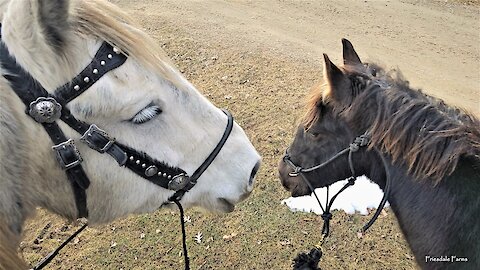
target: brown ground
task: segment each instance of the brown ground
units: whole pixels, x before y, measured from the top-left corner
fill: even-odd
[[[480,115],[480,10],[478,1],[371,1],[323,0],[307,2],[273,1],[225,1],[112,0],[136,17],[147,32],[154,36],[185,75],[193,83],[218,106],[228,108],[244,128],[263,157],[264,163],[257,179],[257,187],[253,195],[230,215],[214,215],[195,209],[186,211],[193,221],[187,224],[189,250],[192,260],[192,269],[289,269],[292,258],[300,251],[306,251],[319,241],[320,219],[312,214],[290,213],[279,201],[288,196],[276,179],[276,164],[292,137],[296,121],[302,112],[303,101],[311,86],[321,78],[321,65],[322,53],[326,53],[338,64],[341,59],[341,38],[346,37],[353,43],[362,59],[379,61],[387,67],[399,67],[414,86],[422,88],[429,93]],[[87,230],[53,262],[52,269],[182,269],[182,263],[178,215],[174,212],[162,211],[157,213],[124,219],[111,224]],[[321,264],[324,269],[416,269],[415,263],[391,212],[386,212],[363,239],[358,239],[355,232],[369,218],[335,213],[332,223],[333,233],[326,245],[325,256]],[[42,211],[27,227],[22,249],[26,260],[33,263],[48,252],[75,227]],[[196,243],[192,237],[200,231],[203,235],[202,243]]]

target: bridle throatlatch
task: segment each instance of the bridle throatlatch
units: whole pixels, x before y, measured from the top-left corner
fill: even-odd
[[[289,176],[294,177],[300,176],[313,194],[320,207],[323,212],[321,216],[324,222],[322,229],[322,239],[328,236],[330,231],[330,220],[332,219],[331,208],[337,196],[349,187],[355,184],[356,177],[358,176],[355,172],[353,161],[353,154],[368,145],[371,139],[366,131],[363,135],[356,137],[350,145],[333,156],[323,163],[308,168],[304,168],[294,163],[291,159],[288,148],[282,160],[294,170],[288,174]],[[323,168],[338,158],[348,153],[348,163],[351,174],[346,184],[329,200],[329,186],[327,186],[327,196],[325,208],[323,206],[315,192],[315,189],[305,175],[307,173]],[[384,207],[389,195],[390,189],[390,177],[387,165],[388,164],[382,154],[374,147],[374,149],[380,157],[385,170],[386,178],[386,184],[383,197],[374,215],[368,223],[360,230],[363,234],[373,224],[378,217],[381,211]]]
[[[94,124],[90,124],[76,119],[67,108],[68,103],[82,94],[106,74],[124,64],[129,56],[107,42],[102,44],[90,63],[75,77],[69,82],[50,93],[34,78],[18,64],[16,60],[10,53],[0,34],[0,60],[3,76],[9,83],[12,89],[26,106],[26,114],[43,127],[53,143],[52,149],[60,167],[64,170],[71,185],[75,199],[78,218],[88,218],[87,191],[90,181],[82,166],[83,159],[76,145],[77,141],[67,137],[60,127],[57,122],[62,121],[81,135],[80,141],[99,153],[110,155],[120,166],[128,169],[144,179],[156,185],[175,192],[167,201],[177,204],[181,213],[184,253],[186,269],[189,269],[188,262],[188,256],[186,252],[185,233],[183,218],[183,210],[179,202],[185,194],[194,187],[198,179],[214,160],[226,142],[233,128],[233,117],[228,111],[223,110],[228,120],[223,136],[217,145],[195,172],[190,176],[181,168],[171,166],[150,156],[143,151],[139,151],[119,142],[112,136]],[[70,237],[58,248],[41,261],[34,269],[40,269],[50,262],[63,246],[74,238]],[[75,236],[87,226],[83,225],[73,236]]]

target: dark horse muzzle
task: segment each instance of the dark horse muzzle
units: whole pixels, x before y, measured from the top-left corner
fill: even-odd
[[[324,221],[322,233],[325,237],[329,235],[330,228],[329,225],[332,215],[330,211],[333,203],[337,196],[347,188],[355,184],[355,181],[357,176],[355,172],[352,154],[367,146],[370,140],[368,134],[366,133],[357,137],[356,137],[350,145],[337,153],[326,161],[320,164],[308,168],[304,168],[300,165],[295,164],[291,159],[288,149],[286,151],[283,160],[292,170],[289,174],[290,177],[300,177],[308,187],[310,191],[314,196],[323,212],[321,216]],[[315,192],[315,189],[305,175],[305,174],[325,167],[332,162],[347,153],[348,153],[348,162],[351,175],[347,180],[349,181],[329,200],[329,186],[327,186],[327,196],[325,208],[323,206]],[[387,164],[382,155],[378,155],[381,157],[387,177],[387,183],[385,189],[384,195],[372,219],[362,228],[362,232],[365,232],[374,223],[384,206],[387,200],[390,188],[389,174],[387,168]],[[374,149],[377,153],[378,150]]]

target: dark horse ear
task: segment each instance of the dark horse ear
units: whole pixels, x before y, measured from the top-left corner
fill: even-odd
[[[324,53],[324,78],[328,87],[323,91],[322,95],[324,102],[333,101],[337,104],[343,104],[350,101],[351,97],[351,92],[349,88],[350,86],[348,76],[343,73],[336,65],[331,62],[328,56]]]
[[[362,63],[358,55],[354,49],[352,44],[351,43],[351,42],[344,38],[342,39],[343,49],[343,60],[345,65],[361,65]]]
[[[69,25],[68,21],[69,11],[69,0],[37,0],[38,10],[38,22],[42,29],[47,43],[56,48],[61,48],[64,43],[65,43],[66,33]]]

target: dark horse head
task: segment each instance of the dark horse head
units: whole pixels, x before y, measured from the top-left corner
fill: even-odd
[[[375,84],[378,88],[385,87],[388,82],[379,80],[380,76],[384,77],[383,71],[375,65],[363,64],[349,41],[343,38],[343,46],[344,66],[340,68],[336,66],[329,60],[328,56],[324,54],[324,76],[325,84],[314,88],[307,106],[307,111],[302,122],[298,127],[293,144],[287,149],[293,163],[304,168],[315,166],[324,162],[345,148],[358,136],[365,133],[371,124],[375,120],[373,115],[357,115],[354,109],[363,109],[369,105],[373,111],[373,104],[355,104],[355,108],[351,106],[359,95],[368,95],[367,87],[371,88]],[[323,187],[351,176],[351,172],[348,168],[347,155],[343,155],[329,163],[325,168],[312,171],[304,175],[314,187]],[[292,192],[292,196],[300,196],[312,193],[307,184],[298,177],[290,176],[292,169],[282,160],[279,166],[280,176],[282,183],[286,189]],[[357,175],[366,174],[371,164],[379,162],[376,157],[367,151],[358,153],[355,159],[355,171]],[[377,162],[361,162],[367,160],[373,160]],[[363,119],[368,116],[372,119]],[[373,103],[369,99],[367,103]]]
[[[295,196],[310,194],[312,188],[323,187],[352,176],[366,175],[383,189],[386,183],[385,172],[389,171],[392,193],[388,199],[404,233],[419,263],[423,268],[436,269],[439,265],[429,267],[424,256],[470,256],[470,264],[480,253],[480,175],[480,122],[476,117],[456,108],[448,106],[442,101],[411,88],[399,71],[386,71],[374,64],[362,63],[349,40],[343,39],[343,66],[337,67],[324,54],[324,84],[313,89],[303,121],[299,125],[293,142],[287,150],[288,158],[283,158],[279,164],[280,179],[284,187]],[[324,163],[349,146],[361,134],[368,134],[369,144],[351,155],[351,162],[346,154],[342,155],[325,165],[303,173],[303,177],[299,177],[292,167],[309,168]],[[462,226],[468,226],[469,232],[462,232]],[[475,241],[469,241],[475,235]],[[475,266],[480,265],[477,259]]]

